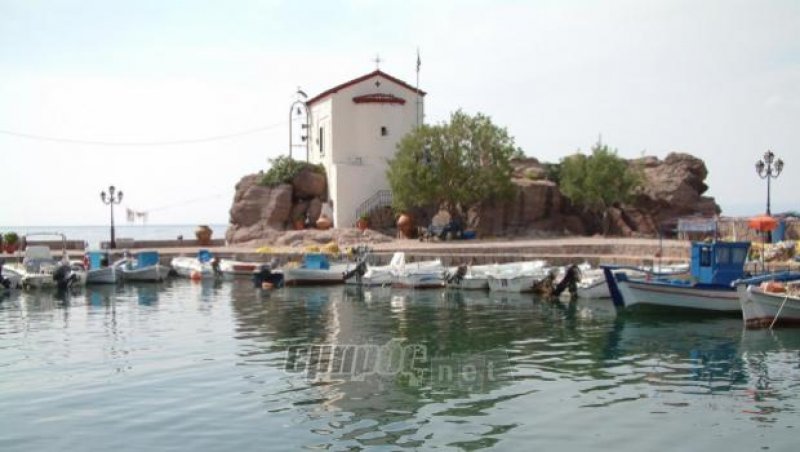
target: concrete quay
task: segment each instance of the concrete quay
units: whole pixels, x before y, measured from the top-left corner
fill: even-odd
[[[689,242],[680,240],[588,237],[572,237],[570,238],[506,240],[478,240],[435,242],[422,242],[415,240],[398,240],[376,244],[367,244],[372,250],[370,262],[374,264],[387,264],[395,251],[405,251],[408,261],[417,261],[441,258],[445,265],[454,265],[471,262],[476,264],[499,263],[524,260],[543,259],[555,265],[588,262],[593,265],[606,264],[633,265],[651,264],[660,260],[664,264],[689,262]],[[159,251],[163,263],[168,264],[172,257],[194,255],[201,248],[209,249],[216,256],[244,261],[265,262],[275,261],[282,263],[300,259],[307,249],[302,247],[290,247],[268,246],[270,253],[260,253],[252,246],[162,246],[158,247],[130,249],[132,253],[148,250]],[[82,259],[83,250],[67,250],[71,259]],[[22,253],[18,252],[13,255],[3,255],[8,261],[21,258]],[[114,256],[123,253],[122,248],[113,251]],[[342,253],[347,253],[347,247],[341,247]],[[56,256],[60,250],[53,250]]]

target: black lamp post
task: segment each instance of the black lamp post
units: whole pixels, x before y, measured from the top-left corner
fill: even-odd
[[[104,191],[101,192],[101,199],[103,203],[110,206],[110,249],[116,249],[114,219],[114,204],[120,204],[123,197],[123,192],[119,191],[117,192],[115,187],[112,184],[108,189],[108,194]]]
[[[765,152],[763,159],[757,161],[755,165],[756,171],[760,178],[767,180],[767,195],[766,214],[771,216],[770,199],[770,182],[772,178],[777,178],[783,170],[784,162],[779,158],[775,160],[775,154],[770,150]]]

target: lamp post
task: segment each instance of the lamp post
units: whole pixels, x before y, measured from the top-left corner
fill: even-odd
[[[770,199],[771,179],[779,176],[782,171],[784,164],[780,158],[775,159],[775,155],[770,149],[764,153],[763,159],[757,161],[755,165],[756,171],[760,178],[767,180],[767,195],[766,214],[771,216]]]
[[[115,187],[112,184],[108,189],[108,193],[102,191],[100,196],[103,203],[110,206],[110,249],[116,249],[114,219],[114,204],[120,204],[123,197],[123,192],[119,191],[117,192]]]

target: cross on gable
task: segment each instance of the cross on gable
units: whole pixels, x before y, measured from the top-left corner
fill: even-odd
[[[380,58],[379,54],[376,54],[375,58],[372,60],[376,65],[376,70],[379,70],[380,68],[380,64],[383,60]]]

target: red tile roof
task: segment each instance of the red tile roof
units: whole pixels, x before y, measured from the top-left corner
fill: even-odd
[[[414,87],[402,81],[379,70],[376,70],[372,72],[334,87],[325,91],[310,99],[305,103],[309,106],[323,99],[328,96],[353,85],[369,79],[375,76],[379,76],[413,92],[425,96],[425,92]]]

